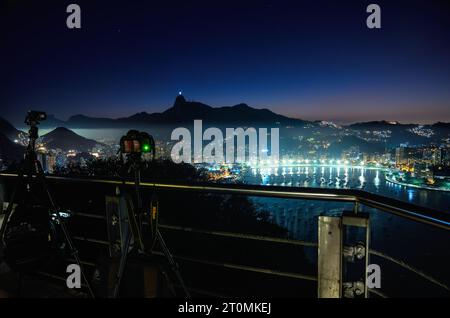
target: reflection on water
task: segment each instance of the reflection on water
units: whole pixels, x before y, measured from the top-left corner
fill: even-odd
[[[374,169],[357,167],[339,166],[293,166],[285,167],[281,166],[279,167],[271,167],[251,168],[249,172],[243,175],[243,179],[245,183],[266,185],[329,188],[346,189],[359,189],[371,192],[416,204],[444,211],[450,212],[450,193],[413,188],[409,188],[388,182],[385,177],[385,171],[382,169]]]
[[[385,172],[380,169],[370,169],[351,167],[319,167],[281,167],[276,169],[256,168],[245,174],[244,179],[246,183],[269,185],[317,187],[322,188],[357,188],[398,199],[444,211],[450,211],[450,193],[409,188],[388,182],[385,178]],[[372,249],[378,250],[392,256],[396,256],[409,263],[445,281],[450,282],[450,274],[447,269],[450,261],[450,250],[442,247],[450,245],[450,237],[446,231],[438,229],[393,215],[389,213],[366,207],[362,207],[363,211],[370,213],[370,245]],[[334,202],[254,197],[252,200],[259,211],[266,211],[273,222],[287,229],[289,236],[295,239],[309,241],[317,241],[317,221],[319,215],[339,215],[344,211],[352,211],[353,207],[351,203]],[[306,249],[305,253],[310,261],[314,262],[317,257],[317,251],[313,249]],[[383,268],[385,264],[383,260],[376,259]]]

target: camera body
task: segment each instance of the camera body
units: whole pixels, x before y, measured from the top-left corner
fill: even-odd
[[[126,135],[121,138],[120,143],[120,149],[123,154],[135,154],[150,153],[155,151],[155,147],[153,137],[146,132],[142,132],[135,130],[130,130]]]
[[[30,110],[32,111],[28,111],[27,115],[25,119],[25,124],[29,125],[30,126],[34,126],[47,119],[47,115],[45,112],[41,111],[34,111]]]

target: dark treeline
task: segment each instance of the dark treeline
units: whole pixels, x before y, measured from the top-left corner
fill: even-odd
[[[200,228],[232,231],[282,237],[287,236],[287,231],[270,220],[269,213],[257,210],[251,200],[244,196],[221,195],[197,193],[185,191],[158,191],[157,195],[160,202],[160,217],[162,222]],[[208,176],[205,170],[196,168],[189,164],[176,164],[169,160],[155,160],[151,161],[143,161],[141,167],[141,181],[172,182],[208,182]],[[112,178],[122,180],[132,180],[133,175],[129,168],[129,164],[125,163],[117,158],[110,158],[106,159],[95,159],[87,160],[83,164],[73,162],[62,168],[55,169],[55,175],[71,177],[79,177]],[[151,193],[143,188],[144,205],[150,201]],[[84,191],[80,186],[79,192]]]

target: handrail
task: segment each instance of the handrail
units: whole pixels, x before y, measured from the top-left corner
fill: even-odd
[[[160,227],[164,229],[202,234],[226,237],[239,238],[243,239],[263,241],[286,244],[303,246],[310,247],[316,247],[319,245],[315,242],[311,242],[278,238],[273,237],[261,236],[246,234],[229,232],[219,231],[211,231],[178,226],[169,225],[161,224]],[[450,291],[450,287],[444,283],[441,282],[422,271],[400,260],[381,252],[371,249],[370,248],[369,253],[382,258],[394,263],[420,276],[432,283],[439,286],[448,291]]]
[[[218,236],[235,238],[262,241],[270,242],[275,243],[289,244],[294,245],[312,247],[316,247],[319,245],[315,242],[312,242],[296,240],[287,239],[257,235],[229,232],[219,231],[203,230],[186,227],[177,226],[164,224],[159,224],[158,226],[164,229],[181,231],[186,232],[190,232],[200,234],[204,234]]]
[[[162,183],[142,182],[141,187],[149,188],[190,191],[270,197],[281,198],[350,202],[361,204],[427,224],[447,230],[450,230],[450,214],[411,204],[359,190],[310,188],[263,186],[233,184],[229,185],[215,184],[185,183]],[[292,240],[237,233],[205,230],[169,225],[161,225],[161,227],[167,229],[237,238],[284,243],[314,247],[318,243]],[[254,267],[228,263],[215,262],[196,259],[189,257],[176,255],[176,258],[183,259],[187,261],[231,268],[294,278],[310,280],[318,280],[315,277],[297,273],[280,272],[275,270]],[[374,250],[370,250],[370,254],[378,256],[395,263],[406,269],[415,273],[436,285],[449,291],[449,286],[433,278],[427,274],[401,261]],[[55,176],[48,176],[49,180],[57,182],[74,182],[95,183],[120,186],[124,184],[128,186],[135,185],[130,181],[125,181],[102,179],[61,177]],[[95,240],[87,238],[75,237],[79,240],[84,240],[96,243],[106,243],[101,240]],[[0,174],[0,177],[16,178],[17,174]]]
[[[167,225],[160,225],[160,227],[164,229],[202,234],[212,235],[217,236],[239,238],[243,239],[263,241],[286,244],[294,245],[298,245],[308,247],[317,247],[318,244],[315,242],[299,241],[295,240],[283,239],[272,237],[262,236],[258,236],[246,234],[218,231],[210,231],[186,227]],[[450,287],[446,284],[434,278],[428,274],[408,264],[401,260],[395,258],[384,253],[371,249],[370,248],[369,253],[382,258],[396,264],[417,275],[418,275],[432,283],[450,292]]]
[[[318,281],[316,276],[301,274],[299,273],[287,272],[265,268],[251,266],[239,264],[213,261],[201,259],[180,255],[174,254],[173,257],[180,260],[206,265],[213,266],[221,267],[231,269],[244,271],[271,275],[276,276],[293,278],[303,280],[314,281]],[[164,256],[163,252],[155,251],[152,253],[160,256]]]
[[[450,213],[446,212],[442,212],[432,209],[408,203],[361,190],[351,189],[311,188],[274,186],[249,185],[245,184],[228,184],[196,183],[173,183],[141,182],[142,188],[149,188],[184,191],[205,192],[223,194],[231,194],[280,198],[300,199],[326,201],[335,201],[359,203],[386,212],[446,230],[450,230]],[[76,182],[91,183],[120,186],[121,185],[132,186],[135,182],[110,179],[82,178],[75,178],[55,176],[48,176],[47,179],[58,182]],[[18,174],[0,174],[0,177],[9,177],[15,178]]]
[[[450,291],[450,287],[444,283],[441,282],[420,270],[400,260],[387,255],[378,251],[370,249],[369,252],[372,255],[374,255],[390,261],[406,269],[411,272],[416,273],[414,274],[418,275],[432,283],[448,291]]]

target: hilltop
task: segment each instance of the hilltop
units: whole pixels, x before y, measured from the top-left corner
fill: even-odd
[[[41,137],[41,141],[48,147],[54,149],[61,149],[65,151],[76,148],[77,150],[86,152],[91,150],[94,147],[101,144],[94,140],[88,139],[77,134],[71,130],[64,127],[59,127],[46,134]]]

